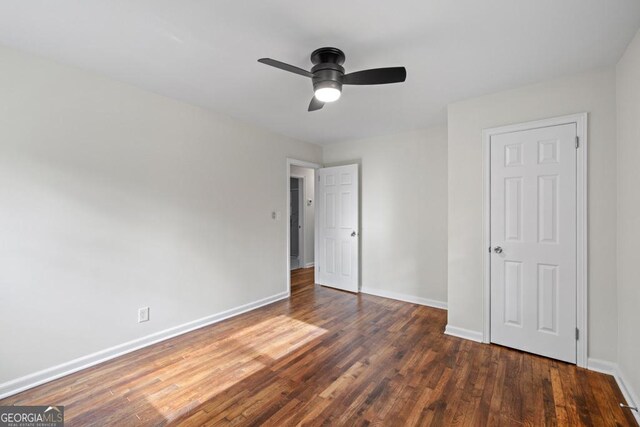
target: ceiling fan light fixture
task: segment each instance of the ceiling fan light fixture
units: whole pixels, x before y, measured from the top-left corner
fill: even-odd
[[[406,69],[402,67],[393,67],[370,69],[363,70],[345,74],[345,70],[342,65],[345,60],[345,55],[341,50],[333,47],[324,47],[315,50],[311,55],[310,59],[313,65],[310,71],[269,58],[259,58],[258,62],[292,73],[311,78],[314,91],[314,95],[308,107],[309,112],[322,109],[325,103],[331,103],[336,101],[340,98],[343,85],[376,85],[405,82],[406,78]]]
[[[332,87],[322,87],[315,90],[315,97],[320,101],[326,103],[337,101],[341,97],[341,92],[339,89]]]

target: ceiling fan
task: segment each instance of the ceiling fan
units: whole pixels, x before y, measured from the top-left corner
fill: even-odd
[[[345,60],[345,55],[340,49],[329,47],[323,47],[312,52],[310,59],[314,65],[310,71],[269,58],[260,58],[258,62],[313,79],[314,96],[309,104],[308,111],[315,111],[321,109],[325,103],[334,102],[340,98],[343,85],[374,85],[404,82],[406,78],[406,69],[402,67],[381,68],[364,70],[346,74],[342,65]]]

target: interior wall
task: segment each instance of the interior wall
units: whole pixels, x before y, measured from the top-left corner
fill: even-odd
[[[321,148],[253,127],[230,118],[112,81],[90,73],[0,47],[0,237],[0,352],[0,384],[88,354],[261,299],[286,293],[286,235],[283,219],[272,220],[272,211],[286,212],[286,157],[315,162],[321,161]],[[151,321],[137,324],[137,308],[149,306]]]
[[[582,112],[589,112],[589,163],[588,167],[589,263],[588,275],[589,285],[589,357],[614,362],[617,356],[616,235],[616,103],[615,70],[604,69],[454,103],[448,106],[448,171],[449,203],[448,218],[449,234],[448,259],[449,325],[481,334],[483,326],[483,253],[486,249],[482,242],[483,220],[483,166],[482,129]]]
[[[323,147],[323,159],[326,166],[354,163],[359,163],[361,176],[361,287],[363,291],[437,305],[446,305],[447,295],[447,128],[443,125],[431,129],[375,138],[337,143]]]
[[[640,404],[640,333],[640,287],[638,277],[638,267],[640,263],[640,250],[637,245],[640,240],[640,58],[640,31],[635,37],[617,66],[617,119],[618,141],[618,285],[618,357],[619,367],[629,388],[636,405]]]
[[[314,181],[315,173],[314,169],[291,165],[291,174],[297,176],[304,176],[304,199],[303,203],[304,209],[304,266],[309,267],[314,264],[314,254],[315,244],[314,240],[315,234],[314,226],[315,220],[315,188]],[[311,205],[306,204],[309,199],[312,201]]]

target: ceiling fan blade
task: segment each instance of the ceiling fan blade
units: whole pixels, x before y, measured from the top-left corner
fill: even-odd
[[[290,72],[304,76],[309,78],[313,77],[313,74],[303,69],[269,58],[262,58],[257,61],[259,62],[268,65]]]
[[[393,67],[389,68],[382,68],[365,70],[351,73],[344,75],[343,80],[343,84],[354,85],[371,85],[395,83],[404,82],[406,78],[406,71],[405,67]]]
[[[315,96],[314,96],[311,101],[309,105],[308,110],[309,112],[318,110],[323,108],[324,104],[324,102],[317,100]]]

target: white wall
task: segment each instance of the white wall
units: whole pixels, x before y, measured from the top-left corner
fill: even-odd
[[[291,165],[291,175],[300,177],[304,177],[304,190],[303,195],[304,199],[303,203],[304,209],[304,250],[303,252],[304,258],[303,262],[304,266],[308,266],[314,263],[314,241],[315,231],[314,227],[315,215],[315,190],[314,179],[315,173],[314,169]],[[308,207],[307,202],[308,198],[312,200],[312,205]]]
[[[481,333],[483,322],[482,285],[483,270],[482,213],[482,129],[581,112],[589,112],[589,164],[588,168],[589,190],[588,214],[589,218],[589,357],[610,361],[616,361],[617,336],[616,255],[616,128],[615,73],[613,69],[604,69],[454,103],[448,107],[449,239],[448,257],[449,325]]]
[[[640,404],[640,338],[640,281],[638,271],[640,264],[640,80],[640,31],[630,45],[617,67],[618,181],[618,331],[618,362],[628,387],[635,391],[635,405]]]
[[[81,71],[0,47],[0,247],[0,383],[162,330],[286,291],[286,236],[283,222],[271,220],[271,210],[286,212],[286,157],[318,162],[321,158],[321,148],[267,132],[223,116]],[[151,321],[138,325],[136,318],[138,307],[151,307]]]
[[[432,129],[376,138],[331,144],[323,148],[323,157],[325,165],[356,163],[361,164],[361,285],[363,290],[394,296],[404,296],[443,303],[447,302],[447,236],[446,232],[447,226],[447,131],[444,125]]]

